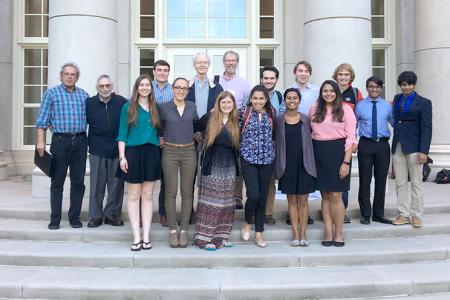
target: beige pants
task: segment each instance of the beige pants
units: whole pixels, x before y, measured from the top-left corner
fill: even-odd
[[[393,163],[395,175],[395,179],[398,202],[398,210],[400,214],[406,217],[415,216],[420,217],[424,212],[422,173],[423,165],[418,162],[419,153],[403,154],[400,143],[398,143],[393,158]],[[409,174],[411,185],[411,199],[408,195],[408,174]]]

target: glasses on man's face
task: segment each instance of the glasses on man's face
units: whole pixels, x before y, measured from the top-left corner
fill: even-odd
[[[174,85],[173,89],[178,92],[182,91],[183,92],[187,92],[188,90],[188,88],[187,87],[175,86]]]
[[[100,83],[99,88],[108,88],[108,90],[111,86],[111,84],[101,84]]]
[[[381,89],[381,86],[375,85],[369,85],[368,88],[371,89]]]

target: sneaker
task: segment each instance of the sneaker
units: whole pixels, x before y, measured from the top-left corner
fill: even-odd
[[[276,224],[276,222],[272,215],[267,215],[266,214],[264,223],[268,225],[272,225]]]
[[[401,225],[410,224],[410,220],[409,217],[406,217],[402,215],[400,215],[391,223],[394,225]]]
[[[345,214],[344,219],[344,223],[348,224],[352,222],[351,221],[349,217]]]
[[[415,216],[413,217],[412,218],[411,223],[414,228],[419,228],[423,226],[422,222],[420,218],[416,216]]]
[[[242,200],[239,199],[235,199],[235,209],[242,209],[244,208]]]
[[[308,218],[308,223],[307,221],[308,225],[313,225],[314,223],[314,219],[312,219],[309,215]]]

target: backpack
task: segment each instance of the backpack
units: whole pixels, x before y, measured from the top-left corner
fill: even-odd
[[[443,169],[437,173],[434,182],[440,184],[445,184],[450,183],[450,178],[449,180],[450,173],[447,169]]]
[[[283,100],[283,98],[281,92],[280,92],[276,90],[275,91],[275,92],[278,98],[279,105],[281,105]]]

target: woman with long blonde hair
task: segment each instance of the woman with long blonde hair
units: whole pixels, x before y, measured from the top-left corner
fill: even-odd
[[[132,251],[149,250],[152,246],[149,238],[153,211],[153,193],[155,181],[160,179],[161,161],[159,147],[158,129],[160,126],[159,116],[151,83],[151,79],[148,75],[144,74],[138,77],[133,87],[131,100],[122,107],[120,118],[119,134],[117,138],[119,151],[119,161],[120,165],[119,176],[127,182],[128,186],[128,214],[133,233]],[[142,221],[142,233],[141,235],[140,220]]]
[[[197,210],[197,223],[194,244],[200,248],[211,251],[224,247],[231,247],[232,245],[229,241],[234,215],[234,194],[235,180],[239,173],[238,162],[238,153],[240,136],[235,98],[229,91],[223,91],[218,95],[213,109],[202,117],[199,122],[198,129],[206,131],[201,163],[201,174],[199,184],[199,196]]]

